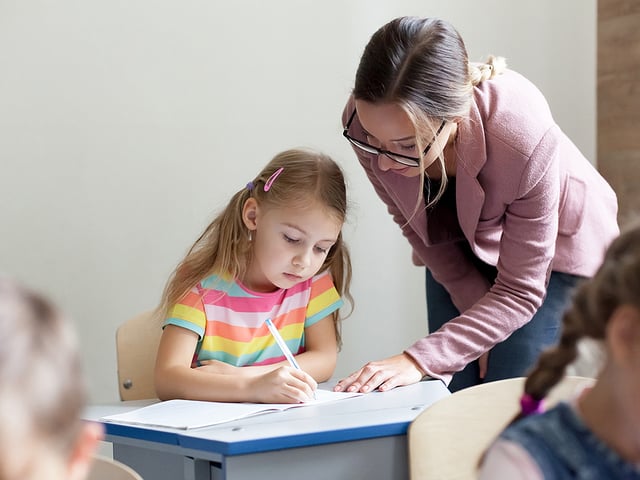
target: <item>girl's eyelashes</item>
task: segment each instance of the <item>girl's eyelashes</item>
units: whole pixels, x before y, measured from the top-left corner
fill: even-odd
[[[327,254],[329,251],[331,247],[325,248],[319,246],[315,246],[314,248],[316,252],[320,253],[321,254]],[[300,240],[299,239],[295,239],[285,234],[283,234],[285,241],[292,244],[296,244],[300,242]]]
[[[332,245],[328,247],[322,247],[317,245],[313,247],[315,251],[319,253],[320,254],[327,255],[330,250],[333,245]],[[301,239],[295,238],[292,237],[284,233],[283,232],[283,237],[286,242],[292,244],[299,244],[301,241]]]
[[[297,243],[299,240],[291,237],[286,234],[283,234],[284,239],[289,243]]]

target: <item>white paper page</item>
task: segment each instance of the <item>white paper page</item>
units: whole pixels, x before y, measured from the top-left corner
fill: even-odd
[[[180,400],[172,400],[161,402],[125,413],[102,417],[100,421],[182,429],[190,429],[210,426],[235,420],[258,414],[279,411],[325,403],[362,395],[357,393],[336,392],[318,389],[316,393],[316,399],[301,404],[279,404],[235,403]]]

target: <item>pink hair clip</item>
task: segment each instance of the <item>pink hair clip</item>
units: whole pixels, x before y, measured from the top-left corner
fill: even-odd
[[[523,394],[520,399],[521,411],[523,416],[527,416],[533,414],[539,414],[544,412],[543,400],[537,400],[529,394]]]
[[[281,167],[277,170],[269,177],[264,186],[264,191],[267,192],[271,187],[273,183],[282,172],[284,169],[284,167]]]

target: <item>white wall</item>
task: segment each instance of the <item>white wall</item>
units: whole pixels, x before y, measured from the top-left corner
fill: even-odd
[[[591,160],[595,151],[595,0],[516,2],[509,0],[408,1],[336,0],[237,0],[232,2],[147,0],[0,0],[0,269],[49,294],[74,317],[80,333],[93,402],[117,400],[114,335],[116,327],[127,318],[156,304],[168,274],[215,212],[279,150],[305,145],[323,149],[347,170],[352,208],[345,234],[353,253],[356,311],[344,324],[344,345],[336,374],[347,374],[366,361],[397,353],[426,332],[423,270],[411,266],[409,248],[373,192],[341,132],[340,113],[351,86],[358,59],[370,35],[385,22],[399,15],[441,16],[455,24],[465,38],[472,61],[492,53],[506,56],[511,66],[533,79],[548,97],[558,122]]]

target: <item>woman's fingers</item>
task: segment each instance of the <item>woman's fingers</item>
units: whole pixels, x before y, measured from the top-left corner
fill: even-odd
[[[418,382],[422,379],[423,375],[412,360],[405,354],[400,354],[381,361],[369,362],[360,369],[344,379],[340,380],[334,388],[334,391],[342,391],[368,393],[376,389],[383,391],[389,390],[398,386],[406,385]]]

